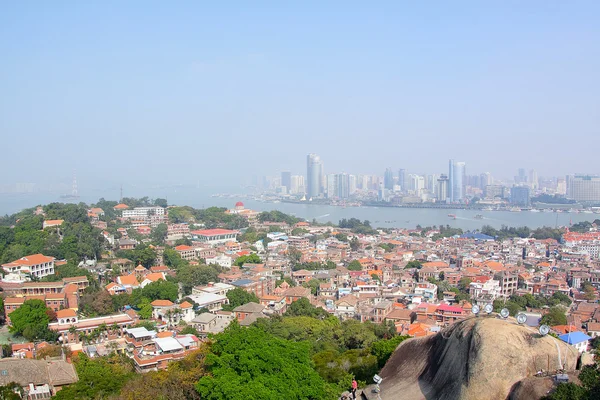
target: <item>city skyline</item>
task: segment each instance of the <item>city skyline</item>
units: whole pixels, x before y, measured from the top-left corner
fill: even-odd
[[[534,2],[520,5],[473,3],[467,5],[382,3],[380,8],[366,5],[306,4],[270,5],[267,10],[241,3],[234,13],[223,4],[183,4],[177,8],[133,2],[115,5],[87,3],[70,6],[7,4],[2,5],[0,86],[7,95],[0,98],[0,124],[6,149],[3,163],[20,167],[4,169],[0,184],[23,182],[71,182],[74,169],[83,184],[198,182],[202,185],[218,181],[237,186],[247,174],[266,175],[275,169],[304,171],[303,155],[314,152],[338,171],[352,173],[359,163],[361,171],[377,173],[390,166],[434,175],[449,158],[466,161],[472,171],[487,171],[499,177],[507,173],[506,164],[536,169],[540,176],[598,172],[589,166],[600,139],[598,132],[600,31],[596,19],[600,6],[597,2],[582,2],[578,8],[568,4]],[[573,137],[580,142],[565,145]]]

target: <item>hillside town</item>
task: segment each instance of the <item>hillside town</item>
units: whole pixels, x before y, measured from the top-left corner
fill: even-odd
[[[2,294],[6,327],[20,339],[8,344],[0,368],[9,371],[35,367],[46,372],[35,379],[12,371],[10,381],[16,381],[30,398],[44,398],[57,393],[62,386],[77,382],[77,374],[70,360],[78,353],[91,358],[117,353],[129,357],[138,373],[165,370],[171,362],[182,360],[234,322],[244,327],[274,316],[283,316],[297,302],[319,309],[341,321],[351,320],[388,326],[399,336],[418,337],[433,335],[458,321],[473,317],[474,306],[492,305],[495,313],[506,307],[513,316],[523,312],[530,327],[549,324],[551,333],[583,354],[591,352],[594,339],[600,337],[600,305],[597,300],[600,281],[600,229],[593,223],[583,233],[564,228],[560,240],[525,237],[498,238],[477,232],[453,232],[444,227],[378,230],[359,220],[342,221],[336,226],[301,220],[279,212],[261,213],[246,208],[240,201],[228,209],[203,210],[163,205],[135,206],[136,201],[104,202],[89,208],[81,220],[98,234],[101,245],[97,256],[86,256],[73,261],[73,253],[61,258],[42,253],[25,255],[2,264]],[[56,210],[41,206],[31,210],[31,217],[43,222],[40,230],[63,245],[68,238],[69,223],[66,219],[50,219]],[[20,310],[38,305],[48,309],[48,322],[39,334],[21,326],[25,317]],[[52,357],[40,358],[48,347],[61,349]],[[8,229],[19,229],[19,220]]]

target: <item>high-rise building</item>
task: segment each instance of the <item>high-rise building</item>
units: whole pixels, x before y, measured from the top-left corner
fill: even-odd
[[[533,169],[529,171],[529,183],[532,190],[537,190],[539,187],[538,175],[536,170]]]
[[[485,188],[484,194],[487,199],[502,198],[504,198],[504,186],[500,185],[487,185]]]
[[[519,168],[518,170],[518,174],[514,179],[517,184],[527,183],[527,176],[524,168]]]
[[[336,193],[338,198],[342,199],[346,199],[349,198],[350,194],[350,182],[349,175],[346,173],[341,173],[336,175],[336,179],[337,189]]]
[[[440,202],[446,202],[449,200],[448,197],[448,192],[449,182],[448,178],[449,177],[444,174],[442,174],[437,180],[436,199]]]
[[[449,162],[449,183],[450,201],[453,203],[461,202],[464,198],[466,168],[466,162],[455,162],[452,158]]]
[[[572,198],[572,183],[574,179],[574,175],[566,175],[565,179],[566,183],[566,195],[568,198]]]
[[[291,172],[287,171],[283,171],[281,174],[281,186],[287,187],[286,188],[288,192],[289,193],[291,189]]]
[[[567,187],[566,180],[563,178],[561,178],[557,180],[556,191],[557,194],[562,195],[566,195],[567,193]]]
[[[389,190],[393,190],[394,184],[394,177],[393,172],[391,168],[387,168],[384,175],[384,188]]]
[[[324,187],[322,162],[319,156],[311,153],[307,155],[307,184],[306,190],[308,198],[316,198],[320,196]]]
[[[420,196],[425,188],[425,181],[424,177],[419,175],[412,174],[410,175],[409,176],[411,181],[410,188],[414,193],[415,195]]]
[[[493,180],[491,174],[488,172],[484,173],[483,172],[480,176],[480,188],[481,190],[485,190],[486,186],[491,185],[493,184]]]
[[[516,205],[520,206],[529,207],[530,205],[530,188],[526,186],[513,186],[511,189],[510,199],[510,203]]]
[[[398,180],[398,184],[400,185],[402,193],[407,191],[406,170],[404,169],[399,169]]]
[[[426,184],[426,189],[431,193],[435,193],[437,181],[438,178],[437,175],[427,175]]]
[[[349,195],[351,196],[355,194],[357,190],[357,177],[354,175],[349,175]]]
[[[293,194],[301,194],[305,193],[305,183],[304,176],[300,175],[295,175],[291,176],[291,182],[290,193]]]
[[[567,186],[569,191],[569,197],[574,200],[584,202],[595,203],[600,202],[600,176],[596,175],[575,175],[570,177],[570,181]]]
[[[332,198],[337,197],[337,175],[335,174],[330,174],[326,176],[326,188],[325,193],[326,191],[327,198],[332,199]]]

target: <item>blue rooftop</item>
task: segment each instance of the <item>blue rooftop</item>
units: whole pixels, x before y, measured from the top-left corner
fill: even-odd
[[[572,345],[587,341],[591,339],[591,337],[579,331],[575,331],[570,333],[564,334],[559,336],[559,340],[560,339],[565,342]]]
[[[230,284],[237,287],[246,286],[250,284],[254,282],[253,281],[249,279],[241,279],[233,282]]]
[[[494,240],[495,238],[491,236],[487,235],[477,232],[467,232],[460,236],[460,238],[465,239],[485,240]]]

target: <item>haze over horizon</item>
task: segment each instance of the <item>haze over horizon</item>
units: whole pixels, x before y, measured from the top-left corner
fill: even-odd
[[[519,167],[535,168],[542,177],[575,172],[600,173],[595,157],[600,140],[600,24],[599,2],[473,2],[422,4],[383,2],[376,5],[344,2],[280,4],[262,2],[231,5],[181,2],[175,7],[161,2],[99,2],[5,3],[0,6],[0,129],[3,138],[4,166],[0,184],[23,182],[69,183],[75,170],[80,181],[110,185],[122,183],[185,183],[238,185],[254,175],[272,175],[283,170],[306,174],[306,153],[320,154],[327,172],[382,173],[388,167],[422,173],[447,172],[448,158],[465,161],[469,172],[511,177]]]

